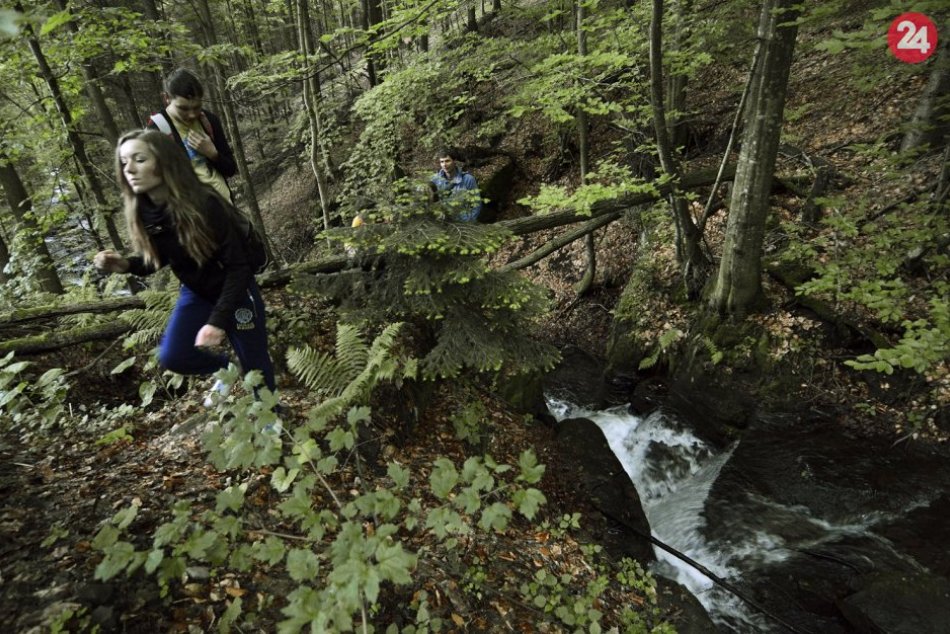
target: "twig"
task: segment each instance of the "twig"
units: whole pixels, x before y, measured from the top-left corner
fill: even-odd
[[[62,375],[67,378],[86,371],[96,365],[106,354],[110,352],[113,347],[121,341],[121,339],[115,339],[106,349],[87,365]]]

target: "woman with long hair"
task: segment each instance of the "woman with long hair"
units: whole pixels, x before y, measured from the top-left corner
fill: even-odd
[[[246,242],[235,221],[237,211],[211,187],[199,181],[186,155],[176,143],[163,133],[153,130],[136,130],[123,135],[117,143],[115,167],[117,182],[122,194],[126,222],[136,256],[125,257],[112,250],[100,251],[94,258],[94,265],[103,271],[147,275],[168,264],[181,283],[180,294],[159,346],[159,363],[164,368],[186,375],[207,375],[228,366],[228,355],[211,350],[228,339],[236,353],[243,371],[260,370],[267,387],[273,391],[275,387],[273,366],[268,352],[264,304],[254,278]]]

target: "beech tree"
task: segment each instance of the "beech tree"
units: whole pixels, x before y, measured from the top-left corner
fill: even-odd
[[[743,135],[731,201],[723,252],[714,288],[710,296],[710,306],[721,313],[743,316],[754,309],[761,297],[762,247],[766,221],[769,211],[769,201],[782,126],[786,92],[798,28],[799,4],[794,0],[766,0],[763,4],[760,17],[758,35],[762,49],[752,73],[749,99],[743,114]]]

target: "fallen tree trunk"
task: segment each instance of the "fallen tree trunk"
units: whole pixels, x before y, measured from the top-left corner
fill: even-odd
[[[622,212],[657,201],[671,192],[672,186],[667,184],[658,187],[656,193],[641,193],[595,203],[589,214],[578,214],[572,210],[502,221],[495,224],[508,228],[514,235],[519,236],[585,221],[595,229],[619,218]],[[131,326],[117,321],[108,324],[72,329],[54,333],[21,337],[0,342],[0,354],[13,350],[20,354],[43,352],[90,341],[113,338],[129,331]],[[0,314],[0,330],[30,322],[52,319],[67,315],[85,313],[104,313],[145,307],[144,301],[136,297],[130,296],[76,304],[39,307]],[[262,275],[258,279],[260,287],[277,287],[288,283],[295,274],[325,274],[338,272],[350,265],[350,259],[341,255],[303,263]],[[709,170],[684,176],[679,189],[690,189],[710,185],[716,181],[718,170]],[[551,241],[556,245],[574,239],[571,233]],[[731,179],[735,172],[735,166],[726,167],[724,178]]]
[[[627,210],[654,202],[668,195],[672,190],[670,183],[657,187],[657,194],[649,193],[634,194],[611,200],[602,201],[594,204],[590,214],[580,215],[573,211],[564,211],[503,221],[495,224],[508,228],[515,235],[523,235],[574,223],[591,220],[598,217]],[[683,190],[712,185],[715,181],[719,170],[708,170],[684,176],[679,188]],[[730,165],[724,171],[724,179],[731,180],[735,175],[735,165]]]
[[[75,304],[46,306],[15,310],[0,314],[0,329],[21,325],[34,321],[51,319],[69,315],[87,313],[104,313],[135,308],[145,308],[145,303],[141,298],[133,296],[102,299],[97,301]]]
[[[130,331],[132,326],[124,322],[116,320],[107,323],[61,331],[53,331],[39,335],[34,335],[0,342],[0,354],[6,354],[13,350],[19,355],[51,351],[72,345],[94,341],[113,339]]]

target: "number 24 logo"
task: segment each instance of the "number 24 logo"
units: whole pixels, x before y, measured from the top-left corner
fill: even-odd
[[[928,16],[920,13],[909,12],[897,16],[890,25],[887,38],[889,47],[894,56],[900,61],[908,63],[919,63],[929,58],[934,52],[937,46],[938,36],[936,26]]]
[[[930,41],[928,35],[928,29],[927,25],[920,26],[909,20],[903,20],[897,24],[897,31],[905,33],[897,44],[897,48],[907,50],[916,50],[925,55],[930,51],[931,47]]]

